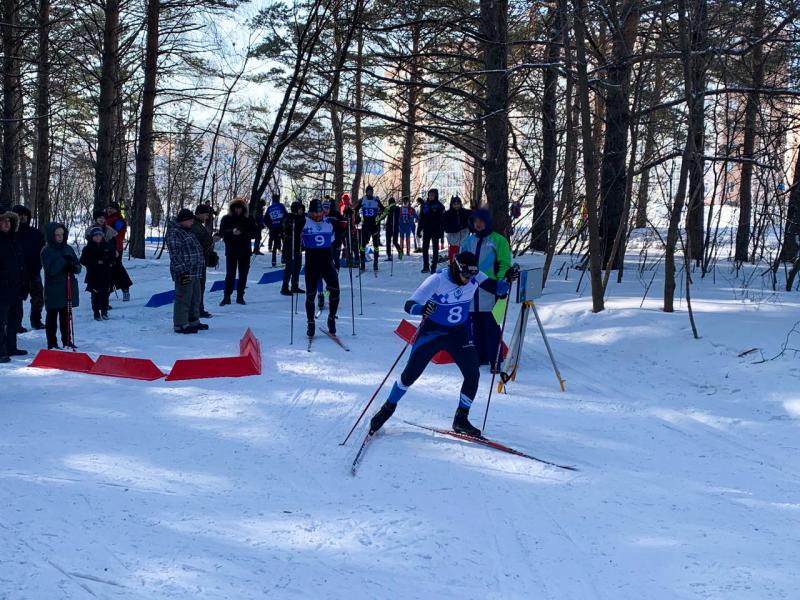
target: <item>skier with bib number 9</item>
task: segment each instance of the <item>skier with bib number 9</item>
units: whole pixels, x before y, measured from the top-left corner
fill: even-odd
[[[314,306],[319,282],[324,281],[330,294],[329,316],[327,321],[328,331],[332,334],[336,334],[336,319],[340,296],[338,272],[334,263],[332,246],[334,241],[338,220],[324,216],[322,200],[314,198],[310,203],[308,213],[302,233],[302,244],[306,254],[306,267],[305,275],[306,293],[307,337],[312,338],[315,334],[315,323]]]
[[[419,287],[405,304],[405,312],[424,317],[412,347],[408,362],[399,379],[395,382],[387,400],[370,422],[370,434],[377,432],[395,411],[397,404],[412,384],[419,378],[435,354],[443,350],[448,352],[460,370],[464,379],[461,387],[459,403],[453,422],[453,431],[478,438],[482,432],[468,421],[468,414],[478,388],[479,378],[479,367],[478,356],[469,332],[469,310],[473,297],[480,288],[502,297],[508,296],[510,286],[505,280],[492,280],[479,271],[477,257],[472,252],[461,252],[456,256],[448,269],[429,276]]]

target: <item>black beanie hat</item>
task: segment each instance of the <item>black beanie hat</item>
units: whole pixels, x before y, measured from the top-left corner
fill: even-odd
[[[186,208],[184,208],[179,211],[175,220],[179,223],[187,220],[194,219],[194,215],[192,211]]]
[[[212,214],[212,208],[209,206],[205,204],[200,204],[195,208],[194,215],[208,214]]]

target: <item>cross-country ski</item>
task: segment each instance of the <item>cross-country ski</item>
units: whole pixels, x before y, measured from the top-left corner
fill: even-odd
[[[467,435],[450,430],[423,425],[406,420],[402,421],[408,425],[435,433],[440,435],[452,437],[463,441],[482,445],[503,452],[538,462],[547,465],[567,470],[574,471],[578,470],[575,466],[559,464],[546,460],[538,458],[491,439],[482,436],[473,436]]]

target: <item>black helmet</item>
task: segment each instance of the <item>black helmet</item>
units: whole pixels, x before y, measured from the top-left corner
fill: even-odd
[[[304,206],[302,202],[298,201],[293,201],[290,206],[290,211],[295,214],[299,213],[300,211],[304,209]]]
[[[477,258],[474,253],[467,251],[463,251],[455,256],[451,265],[451,273],[454,275],[459,274],[464,278],[469,279],[477,275],[479,271]]]
[[[322,201],[318,198],[311,199],[309,206],[309,213],[319,213],[323,212],[323,205]]]

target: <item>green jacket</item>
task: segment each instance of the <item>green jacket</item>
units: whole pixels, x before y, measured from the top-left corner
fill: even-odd
[[[491,279],[498,280],[503,279],[512,264],[512,257],[509,243],[505,237],[495,231],[482,238],[474,233],[468,236],[461,246],[461,251],[468,251],[473,253],[477,256],[479,269]],[[495,295],[480,288],[475,295],[471,312],[491,312],[497,300]]]
[[[68,238],[68,231],[65,225],[58,223],[52,222],[45,225],[45,234],[46,244],[41,252],[41,256],[44,273],[44,287],[45,307],[48,311],[67,308],[68,292],[67,280],[69,276],[72,306],[78,307],[80,295],[76,274],[81,271],[81,265],[75,252],[67,242]],[[59,227],[63,228],[65,232],[64,241],[57,244],[54,237],[55,230]],[[77,267],[76,273],[67,274],[64,269],[69,262]]]

